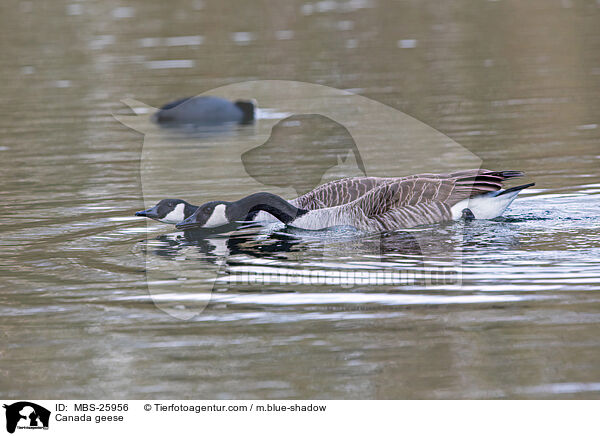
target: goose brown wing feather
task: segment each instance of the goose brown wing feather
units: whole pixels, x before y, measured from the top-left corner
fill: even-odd
[[[333,207],[349,203],[359,198],[375,187],[380,186],[394,179],[392,178],[367,177],[356,177],[332,181],[319,186],[313,190],[292,201],[297,206],[309,210],[314,210],[329,207]]]
[[[372,217],[383,214],[400,207],[409,206],[415,206],[421,203],[426,203],[435,202],[444,203],[451,197],[454,187],[452,181],[441,179],[420,178],[418,179],[401,180],[394,182],[381,185],[371,190],[358,199],[351,203],[351,207],[359,207],[367,217]]]
[[[380,207],[399,207],[405,205],[436,201],[447,203],[451,206],[462,200],[476,195],[499,190],[505,180],[524,175],[518,171],[493,171],[485,169],[473,169],[444,174],[430,174],[426,173],[394,178],[372,177],[357,177],[341,179],[326,183],[292,201],[295,206],[309,210],[313,210],[349,204],[365,197],[361,204],[365,206],[379,204],[382,198],[394,199],[382,202]]]
[[[395,208],[379,215],[374,216],[370,219],[372,226],[381,231],[397,228],[410,228],[422,225],[433,224],[448,221],[451,219],[452,214],[449,206],[441,202],[433,201],[412,205],[408,205]]]

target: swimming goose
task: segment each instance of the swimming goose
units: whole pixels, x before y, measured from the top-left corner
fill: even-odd
[[[255,115],[255,102],[246,100],[239,100],[232,102],[223,98],[211,96],[198,96],[196,97],[189,97],[176,100],[165,105],[152,116],[152,120],[159,124],[185,124],[208,125],[216,125],[234,122],[232,123],[248,124],[254,121]]]
[[[349,178],[327,183],[292,201],[287,201],[276,195],[264,192],[253,194],[234,202],[212,201],[202,205],[190,216],[175,226],[180,229],[220,227],[238,221],[257,219],[261,212],[266,212],[287,225],[309,230],[315,230],[338,226],[351,226],[364,231],[383,231],[400,229],[461,219],[490,219],[500,216],[512,202],[521,190],[534,185],[533,183],[502,190],[504,180],[522,176],[522,171],[467,170],[448,174],[424,174],[395,178],[363,177]]]

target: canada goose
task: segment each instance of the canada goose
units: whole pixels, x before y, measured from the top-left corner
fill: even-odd
[[[248,124],[254,121],[255,117],[255,102],[246,100],[239,100],[232,102],[223,98],[211,96],[198,96],[183,98],[166,104],[162,108],[152,115],[152,120],[157,123],[167,125],[185,124],[208,125],[218,125],[226,123],[233,123]]]
[[[238,221],[257,219],[260,212],[266,212],[288,225],[309,230],[316,230],[336,226],[351,226],[363,231],[383,231],[400,229],[460,219],[492,219],[502,214],[521,190],[534,185],[533,183],[502,190],[502,183],[508,179],[522,176],[523,172],[513,171],[468,170],[447,174],[424,174],[395,178],[361,177],[343,179],[327,183],[292,201],[287,201],[276,195],[264,192],[253,194],[234,202],[212,201],[202,205],[190,216],[175,226],[180,229],[220,227]]]

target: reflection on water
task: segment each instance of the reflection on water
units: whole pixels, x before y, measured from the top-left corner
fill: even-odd
[[[5,397],[152,398],[592,398],[600,397],[598,360],[600,311],[600,130],[598,5],[593,2],[435,2],[401,3],[389,1],[292,2],[265,10],[243,2],[153,2],[133,0],[124,5],[96,1],[47,3],[16,1],[0,15],[0,77],[5,86],[0,98],[1,214],[0,394]],[[141,135],[119,124],[111,115],[129,111],[119,101],[129,97],[155,104],[244,80],[272,78],[305,81],[351,90],[399,109],[440,130],[482,158],[484,168],[524,170],[537,187],[522,194],[504,217],[493,221],[450,224],[379,235],[359,235],[347,229],[315,233],[277,227],[253,227],[219,235],[186,235],[160,223],[146,223],[131,215],[143,207],[140,180]],[[204,199],[240,197],[250,186],[232,169],[230,143],[244,145],[255,134],[293,115],[280,107],[261,107],[256,126],[237,126],[219,134],[163,129],[164,141],[172,146],[173,171],[159,187],[164,197],[181,196],[197,204]],[[369,284],[325,281],[334,272],[423,271],[425,248],[430,262],[450,263],[460,255],[462,286],[424,285],[419,282]],[[209,294],[183,292],[177,276],[166,277],[168,291],[149,297],[145,259],[206,271],[214,292]],[[283,164],[280,178],[260,164],[257,175],[268,178],[268,187],[301,186],[293,160]],[[169,317],[154,304],[184,309],[208,303],[208,307],[189,322]],[[336,126],[325,119],[320,132],[302,132],[290,144],[317,143]],[[413,174],[412,156],[398,152],[386,163]],[[177,167],[194,150],[203,161],[191,169]],[[248,165],[259,164],[272,150],[249,156]],[[191,178],[188,191],[175,192],[182,176]],[[248,272],[262,281],[239,281]],[[444,157],[434,156],[434,165],[444,165]],[[385,143],[388,151],[406,144]]]

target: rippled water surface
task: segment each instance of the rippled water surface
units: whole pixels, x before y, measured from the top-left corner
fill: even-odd
[[[252,2],[146,1],[31,2],[10,0],[0,15],[0,194],[0,396],[15,398],[493,398],[600,398],[600,50],[600,4],[590,1],[399,2],[391,1]],[[454,140],[482,160],[482,168],[523,170],[537,186],[524,192],[501,219],[425,227],[406,232],[366,235],[343,229],[315,233],[275,227],[253,227],[222,235],[184,234],[169,226],[133,217],[144,205],[141,167],[143,136],[112,117],[132,113],[121,101],[129,97],[153,106],[229,84],[259,79],[281,79],[317,83],[363,95],[411,115]],[[273,190],[290,197],[301,192],[310,169],[323,163],[315,130],[330,138],[345,130],[333,123],[283,136],[287,148],[305,150],[280,163],[265,151],[239,158],[257,135],[288,115],[285,102],[261,109],[258,123],[214,135],[162,132],[171,159],[152,195],[186,198],[196,204],[217,198],[234,199],[254,190]],[[378,144],[374,136],[370,153],[385,150],[384,159],[370,161],[369,174],[386,176],[391,164],[403,175],[422,170],[404,144]],[[359,277],[372,271],[409,272],[414,280],[370,282],[326,279],[346,271]],[[454,283],[425,283],[418,274],[432,266],[457,266]],[[261,172],[251,186],[240,165]],[[158,266],[172,266],[171,276],[152,276]],[[444,159],[432,156],[432,170],[446,170]],[[185,281],[178,271],[197,274]]]

